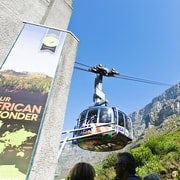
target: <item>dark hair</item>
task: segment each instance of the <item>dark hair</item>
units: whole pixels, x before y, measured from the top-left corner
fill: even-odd
[[[88,163],[84,162],[80,162],[76,164],[75,164],[73,168],[71,169],[70,173],[69,180],[94,180],[95,175],[95,171],[92,165]]]
[[[122,159],[121,160],[125,165],[126,163],[126,168],[129,174],[135,175],[133,174],[135,174],[136,164],[135,160],[132,154],[131,154],[127,152],[122,152],[124,153],[118,153],[117,156],[118,159]]]
[[[142,178],[144,179],[142,180],[160,180],[160,178],[158,174],[156,173],[150,173],[152,174],[148,174]]]

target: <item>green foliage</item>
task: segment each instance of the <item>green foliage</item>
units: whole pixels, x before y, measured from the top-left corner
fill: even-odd
[[[116,156],[117,156],[114,152],[113,154],[109,154],[105,160],[103,161],[102,166],[104,169],[114,166],[116,162]]]
[[[98,175],[102,173],[103,171],[103,167],[102,163],[95,166],[96,175],[97,173]]]
[[[98,180],[109,180],[114,179],[115,175],[114,167],[116,162],[117,154],[115,153],[111,153],[113,154],[109,154],[103,162],[99,165],[95,167],[96,173],[97,175],[95,179]]]
[[[145,142],[145,146],[150,148],[153,154],[164,155],[168,153],[173,151],[177,151],[178,149],[178,145],[173,141],[172,137],[171,137],[167,135],[166,136],[162,136],[156,137],[151,138],[146,144]]]
[[[177,170],[180,174],[179,161],[180,163],[180,129],[179,127],[170,132],[163,135],[156,135],[152,137],[150,137],[148,141],[143,143],[138,147],[130,150],[130,151],[133,155],[134,156],[138,166],[136,170],[138,176],[142,177],[149,173],[155,172],[162,176],[161,178],[165,180],[170,179],[171,179],[172,168],[173,166],[173,170]],[[102,162],[100,167],[98,171],[98,175],[96,179],[100,180],[113,179],[114,176],[115,178],[115,173],[113,168],[116,161],[116,158],[117,154],[115,153],[111,154]]]
[[[169,153],[163,157],[162,162],[163,160],[163,164],[166,164],[168,162],[169,163],[173,163],[177,161],[178,161],[179,157],[179,153],[175,152],[171,152]]]
[[[52,80],[52,78],[44,76],[34,77],[34,76],[24,76],[18,77],[20,76],[14,76],[6,77],[1,75],[0,78],[0,83],[1,91],[14,90],[12,91],[21,90],[26,90],[31,91],[33,92],[38,91],[44,94],[44,93],[48,93],[50,89],[50,85]]]
[[[135,159],[137,163],[137,167],[136,171],[138,175],[138,176],[142,177],[151,172],[155,172],[159,171],[160,168],[161,170],[161,166],[158,162],[158,157],[153,154],[150,148],[143,145],[142,145],[139,147],[131,150],[131,152]]]
[[[136,161],[138,166],[143,166],[145,163],[153,158],[153,155],[150,148],[149,147],[141,146],[137,148],[131,150],[131,152],[133,155]]]
[[[100,180],[102,180],[100,179],[105,180],[110,177],[114,177],[115,176],[114,167],[114,166],[116,162],[116,155],[117,157],[116,153],[112,153],[114,154],[109,154],[105,160],[100,164],[95,167],[95,170],[97,175],[96,179]]]
[[[151,159],[153,160],[150,160],[145,163],[144,164],[144,165],[137,168],[136,171],[138,175],[138,176],[142,177],[149,173],[154,172],[158,172],[161,168],[161,166],[155,159]]]
[[[171,173],[171,169],[170,168],[172,164],[175,169],[178,167],[178,162],[180,161],[179,156],[180,158],[180,146],[178,142],[179,142],[180,138],[180,132],[179,134],[180,129],[177,129],[176,131],[168,133],[168,134],[151,137],[148,142],[146,142],[139,147],[131,150],[132,153],[135,157],[139,163],[139,167],[137,169],[137,174],[142,177],[143,176],[148,173],[152,172],[156,172],[161,175],[161,172],[167,173],[167,172]],[[147,155],[148,157],[145,156]]]
[[[99,175],[98,172],[95,178],[95,180],[113,180],[115,177],[115,172],[113,167],[107,169],[103,169]]]

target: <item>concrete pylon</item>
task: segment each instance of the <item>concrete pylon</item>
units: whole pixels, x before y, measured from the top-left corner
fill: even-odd
[[[61,133],[63,126],[64,118],[68,96],[69,88],[71,80],[74,64],[78,42],[77,38],[69,32],[67,35],[64,46],[62,50],[62,54],[60,64],[54,82],[54,86],[52,89],[49,100],[47,109],[44,120],[42,129],[39,136],[39,139],[32,163],[28,176],[28,179],[36,180],[44,180],[47,176],[49,180],[54,179],[55,173],[57,167],[58,159],[58,155],[60,144],[60,139]]]
[[[0,62],[2,65],[6,57],[22,28],[25,22],[29,22],[66,31],[67,33],[60,58],[55,78],[54,77],[53,87],[50,93],[44,116],[43,124],[41,124],[41,130],[39,133],[37,142],[36,147],[33,151],[33,157],[30,164],[26,179],[35,180],[45,180],[43,179],[53,180],[55,175],[55,171],[57,166],[58,161],[57,157],[59,149],[61,133],[63,126],[66,107],[71,80],[79,40],[75,35],[67,30],[72,12],[72,0],[42,0],[38,1],[34,0],[19,0],[18,2],[14,1],[5,0],[0,2],[0,25],[1,23],[0,31],[0,45],[1,49],[0,58]]]

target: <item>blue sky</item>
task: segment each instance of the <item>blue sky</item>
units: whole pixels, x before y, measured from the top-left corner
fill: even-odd
[[[73,0],[73,10],[68,30],[75,34],[80,41],[77,53],[76,61],[89,66],[93,66],[101,64],[109,68],[115,68],[120,74],[172,84],[173,85],[179,82],[180,72],[179,68],[180,64],[180,4],[180,0]],[[162,94],[169,87],[146,84],[113,78],[104,78],[103,83],[103,89],[109,102],[109,106],[117,106],[127,114],[133,112],[142,108],[149,103],[153,98]],[[93,100],[94,82],[95,74],[82,71],[75,69],[73,73],[64,125],[64,130],[72,129],[77,118],[80,112],[92,104]]]

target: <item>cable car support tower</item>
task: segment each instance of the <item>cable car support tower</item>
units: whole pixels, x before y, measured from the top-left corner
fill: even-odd
[[[100,64],[97,66],[95,66],[89,69],[89,71],[95,73],[96,75],[94,86],[94,91],[93,100],[94,106],[99,106],[103,105],[107,106],[108,102],[105,97],[105,93],[102,90],[102,88],[103,76],[110,77],[114,77],[115,75],[119,75],[119,73],[114,69],[109,70],[109,69],[104,67]]]

